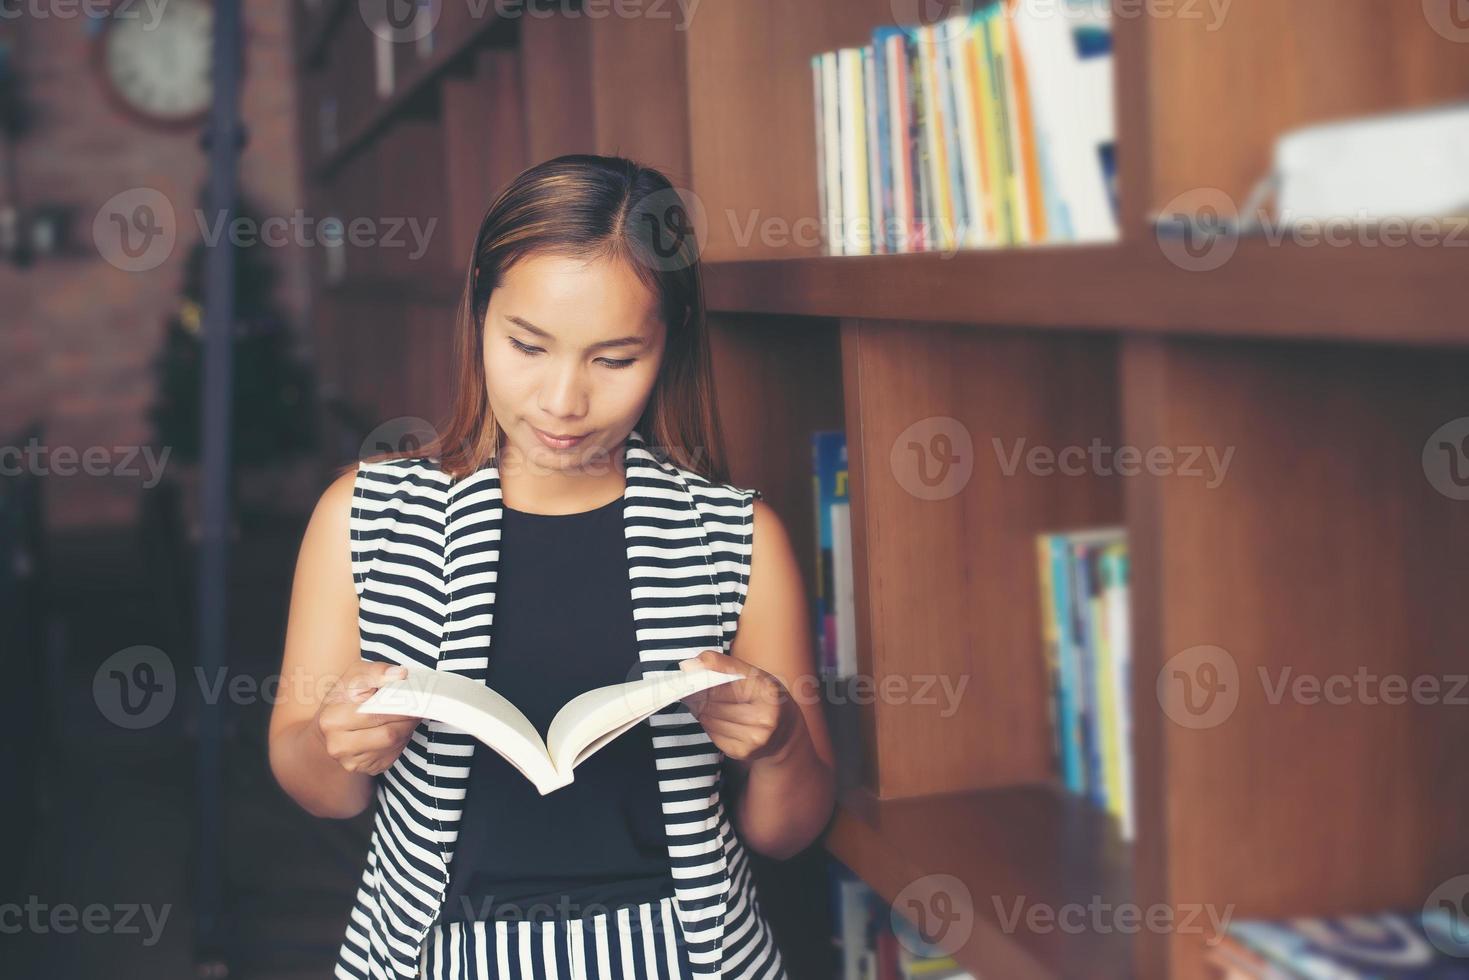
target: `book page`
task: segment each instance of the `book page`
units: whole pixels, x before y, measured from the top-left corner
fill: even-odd
[[[474,737],[503,756],[544,793],[567,782],[555,771],[538,731],[519,709],[484,683],[463,675],[409,664],[407,678],[388,682],[358,707],[358,712],[412,715],[448,724]]]
[[[571,770],[612,740],[667,705],[690,694],[739,679],[741,675],[701,668],[687,670],[677,669],[654,672],[639,680],[593,689],[574,698],[560,709],[549,727],[546,741],[553,765],[563,777],[570,777]]]

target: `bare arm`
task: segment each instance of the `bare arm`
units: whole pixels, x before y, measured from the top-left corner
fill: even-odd
[[[349,523],[354,471],[337,478],[325,491],[312,514],[300,548],[293,584],[279,692],[269,726],[269,762],[279,785],[307,811],[318,817],[353,818],[372,803],[374,774],[389,766],[418,720],[394,715],[355,715],[355,707],[391,675],[388,664],[363,662],[360,653],[357,598],[350,565]]]
[[[819,695],[806,602],[807,595],[787,533],[772,508],[756,500],[751,566],[746,598],[731,653],[777,678],[800,710],[793,734],[773,753],[734,765],[740,789],[734,818],[743,838],[758,852],[781,860],[794,855],[814,841],[824,830],[834,809],[834,756]]]

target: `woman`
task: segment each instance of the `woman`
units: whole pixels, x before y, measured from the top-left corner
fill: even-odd
[[[809,845],[824,830],[833,806],[832,752],[819,701],[809,695],[813,673],[804,588],[783,525],[757,492],[728,485],[714,400],[696,244],[665,176],[623,158],[577,155],[553,159],[520,174],[484,214],[469,265],[458,328],[455,408],[443,434],[421,452],[393,454],[351,467],[325,491],[308,525],[296,568],[279,699],[270,725],[270,763],[280,785],[312,815],[349,819],[377,802],[369,853],[336,970],[337,977],[736,978],[782,980],[785,968],[756,895],[745,847],[782,859]],[[357,714],[356,707],[409,662],[481,679],[524,711],[543,737],[555,710],[582,691],[690,663],[739,674],[740,679],[676,702],[613,740],[577,767],[573,783],[543,796],[498,754],[448,725],[400,715]]]

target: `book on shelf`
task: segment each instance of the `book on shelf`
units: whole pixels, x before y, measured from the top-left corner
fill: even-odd
[[[1118,239],[1117,188],[1110,7],[1104,0],[999,0],[933,23],[875,28],[868,44],[811,56],[819,197],[830,255],[932,251],[1064,242],[1110,242]]]
[[[357,708],[358,712],[415,716],[447,724],[470,735],[505,758],[545,795],[574,781],[574,769],[613,740],[665,706],[697,692],[739,679],[737,675],[701,667],[654,671],[637,680],[595,688],[578,695],[560,708],[550,723],[545,738],[517,707],[483,682],[461,674],[407,664],[408,677],[387,682]]]
[[[1041,535],[1036,540],[1044,660],[1049,683],[1053,757],[1062,783],[1068,791],[1088,798],[1116,817],[1122,838],[1133,840],[1135,821],[1131,743],[1132,716],[1129,680],[1131,673],[1128,558],[1124,528],[1109,527]]]
[[[839,953],[838,976],[841,980],[975,980],[974,975],[962,968],[952,956],[933,946],[900,910],[898,914],[864,881],[838,860],[828,861],[828,880],[833,924],[838,933],[832,939]]]
[[[1460,910],[1441,907],[1418,911],[1386,912],[1328,918],[1300,918],[1274,921],[1254,920],[1231,922],[1224,937],[1208,953],[1207,960],[1222,980],[1469,980],[1469,923]]]
[[[827,676],[850,677],[857,673],[854,575],[852,566],[846,437],[844,430],[814,431],[811,438],[812,480],[817,548],[816,563],[816,588],[813,600],[813,619],[820,672]]]

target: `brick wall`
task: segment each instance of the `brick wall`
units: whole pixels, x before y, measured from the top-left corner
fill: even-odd
[[[153,392],[152,365],[169,315],[177,309],[187,252],[200,236],[194,212],[207,170],[198,132],[160,133],[135,122],[111,108],[89,63],[95,28],[80,12],[81,4],[56,3],[47,17],[32,16],[5,29],[21,32],[21,69],[36,122],[17,149],[20,203],[63,202],[76,206],[73,231],[81,254],[42,262],[24,270],[0,267],[0,441],[31,419],[44,420],[49,474],[44,485],[48,523],[54,528],[125,523],[135,519],[149,471],[144,461],[125,468],[124,452],[151,441],[146,412]],[[265,216],[290,217],[301,205],[288,0],[250,0],[244,11],[247,66],[240,107],[250,138],[240,165],[241,187]],[[92,219],[114,195],[139,188],[159,191],[173,207],[178,238],[162,263],[145,271],[125,271],[107,260],[93,242]],[[298,246],[268,249],[281,274],[279,303],[299,332],[308,321],[307,258]],[[109,475],[63,474],[59,449],[112,461]]]

